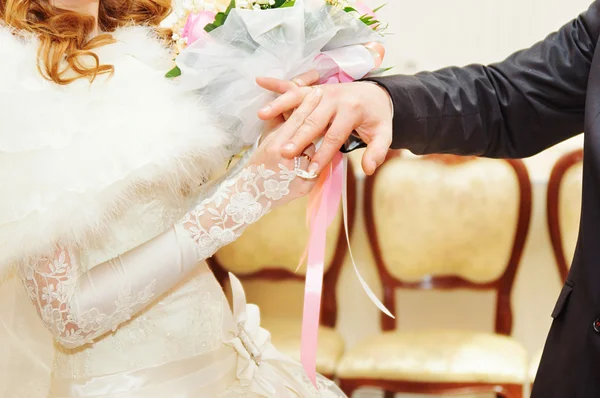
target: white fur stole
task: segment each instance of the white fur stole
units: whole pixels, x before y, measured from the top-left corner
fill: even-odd
[[[212,122],[208,113],[193,96],[180,94],[164,74],[172,65],[170,53],[152,34],[150,29],[140,27],[124,28],[112,34],[119,42],[96,50],[102,64],[113,64],[116,72],[112,78],[101,77],[91,85],[84,79],[66,86],[59,86],[42,78],[36,67],[37,41],[16,39],[9,31],[0,27],[0,275],[12,264],[24,258],[48,252],[57,243],[85,248],[91,241],[102,236],[108,225],[131,206],[138,194],[152,195],[153,191],[170,192],[176,198],[187,187],[204,182],[216,168],[223,165],[228,156],[230,137]]]

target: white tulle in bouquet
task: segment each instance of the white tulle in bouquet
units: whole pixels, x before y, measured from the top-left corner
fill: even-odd
[[[234,154],[255,143],[266,127],[257,115],[260,108],[273,99],[273,94],[266,92],[254,82],[257,77],[266,76],[289,80],[312,69],[319,71],[321,84],[349,82],[382,72],[381,65],[385,53],[382,43],[385,26],[376,19],[375,12],[358,1],[344,0],[230,0],[182,0],[172,28],[178,54],[175,60],[176,65],[166,76],[175,79],[179,88],[184,91],[194,91],[211,110],[221,126],[232,134],[234,144],[232,150]],[[302,333],[302,362],[309,378],[315,383],[316,348],[321,297],[321,282],[323,277],[324,243],[315,237],[322,236],[338,211],[341,201],[346,219],[345,194],[346,160],[339,153],[321,175],[309,201],[310,239],[307,249],[308,260]],[[359,281],[369,297],[382,311],[391,316],[367,285],[354,265]]]
[[[273,97],[256,85],[255,78],[261,76],[290,79],[311,69],[319,70],[323,83],[355,80],[379,72],[384,53],[382,43],[385,26],[376,19],[375,12],[361,3],[350,0],[230,0],[183,0],[174,15],[173,36],[178,51],[175,68],[167,73],[167,77],[176,79],[181,90],[194,90],[209,104],[220,121],[236,138],[237,150],[254,143],[265,127],[257,116],[257,111]]]

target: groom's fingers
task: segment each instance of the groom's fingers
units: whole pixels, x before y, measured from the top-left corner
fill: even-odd
[[[298,103],[299,105],[299,97],[293,92],[304,85],[303,75],[302,75],[298,77],[297,76],[298,82],[277,79],[270,77],[257,77],[256,82],[260,87],[278,94],[281,94],[286,97],[281,101],[289,104]],[[271,109],[271,104],[268,104],[258,112],[258,117],[263,120],[268,120],[277,116]],[[288,120],[295,108],[291,108],[281,112],[281,114],[285,120]]]
[[[292,79],[292,82],[295,83],[298,87],[302,87],[311,86],[319,82],[320,77],[319,73],[315,70],[311,70],[303,74]],[[284,120],[288,120],[294,110],[288,110],[283,112],[283,116]]]
[[[277,99],[260,110],[258,114],[259,118],[266,120],[273,118],[280,115],[284,115],[285,120],[289,118],[290,113],[296,109],[308,94],[307,87],[319,82],[320,76],[316,70],[312,70],[296,77],[290,81],[267,77],[257,77],[256,82],[260,87],[281,95]]]
[[[302,126],[298,129],[290,141],[282,148],[282,155],[287,158],[291,159],[299,155],[306,146],[316,141],[327,129],[331,121],[334,118],[336,109],[335,104],[328,102],[325,98],[319,105],[306,119]]]
[[[308,94],[312,91],[312,87],[307,87],[299,88],[294,85],[296,88],[283,94],[260,110],[258,114],[259,118],[263,120],[267,120],[282,114],[288,111],[291,111],[299,107]]]
[[[298,108],[280,128],[277,133],[277,139],[282,145],[290,140],[303,125],[307,119],[317,107],[322,99],[323,93],[322,88],[318,87],[313,89],[309,89],[309,93],[306,98]]]
[[[292,81],[284,80],[268,77],[256,77],[256,83],[261,87],[269,91],[274,92],[278,94],[283,94],[291,90],[297,89],[298,85]]]
[[[375,129],[373,139],[369,142],[362,159],[362,165],[364,172],[368,175],[372,175],[380,165],[384,162],[392,142],[391,137],[393,136],[386,132],[384,125]]]
[[[347,110],[341,109],[336,115],[325,135],[321,144],[317,152],[313,158],[313,164],[311,165],[316,172],[319,172],[322,168],[330,163],[353,131],[360,123],[354,114]],[[310,130],[313,136],[319,136],[323,134],[317,130]]]
[[[311,86],[319,82],[320,76],[316,70],[311,70],[294,78],[290,81],[269,77],[260,77],[256,78],[256,82],[260,87],[278,94],[283,94],[291,90],[297,89],[299,87],[304,87]]]
[[[311,70],[298,76],[291,80],[299,87],[302,87],[311,86],[319,82],[320,78],[320,77],[319,73],[315,70]]]

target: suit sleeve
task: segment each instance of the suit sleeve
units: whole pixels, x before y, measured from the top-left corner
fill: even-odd
[[[586,12],[530,48],[516,53],[502,62],[490,65],[471,65],[464,67],[452,67],[410,76],[397,75],[370,79],[384,87],[391,95],[394,105],[394,135],[392,149],[406,148],[417,154],[442,153],[508,158],[518,158],[530,156],[583,131],[587,86],[600,26],[600,1],[595,1]]]

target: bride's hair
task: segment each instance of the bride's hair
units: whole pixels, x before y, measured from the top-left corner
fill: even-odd
[[[110,33],[106,33],[90,38],[95,26],[94,17],[58,8],[49,4],[49,0],[0,0],[0,26],[4,22],[8,27],[17,31],[33,33],[39,38],[38,69],[46,79],[65,85],[81,78],[86,78],[92,81],[98,74],[113,73],[113,66],[100,64],[99,57],[91,50],[115,42]],[[98,23],[101,32],[112,32],[119,27],[134,24],[138,25],[156,26],[167,17],[171,10],[171,0],[100,0]]]

